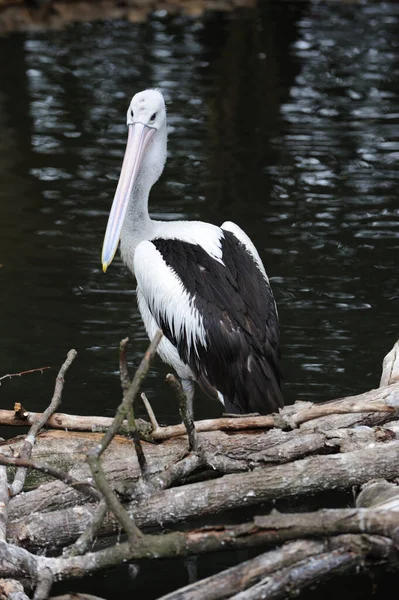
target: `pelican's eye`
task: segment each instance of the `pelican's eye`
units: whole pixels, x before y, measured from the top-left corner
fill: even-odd
[[[156,118],[157,114],[155,113],[154,112],[150,118],[150,122],[154,122]]]
[[[130,113],[132,118],[134,118],[134,113],[132,108],[130,111]]]

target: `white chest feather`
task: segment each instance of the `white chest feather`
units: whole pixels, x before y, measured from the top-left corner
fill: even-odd
[[[185,346],[193,352],[197,352],[197,343],[206,348],[207,343],[205,330],[202,317],[194,305],[194,298],[186,291],[182,282],[175,272],[166,263],[161,254],[149,240],[140,243],[136,249],[134,257],[134,266],[138,287],[139,308],[142,313],[143,300],[159,327],[162,323],[166,324],[174,339],[184,341]]]

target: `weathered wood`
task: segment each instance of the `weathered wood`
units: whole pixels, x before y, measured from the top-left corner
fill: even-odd
[[[265,544],[273,546],[285,542],[279,549],[267,552],[253,559],[182,588],[163,597],[158,600],[222,600],[226,598],[234,598],[244,600],[259,598],[285,598],[292,592],[296,596],[299,590],[337,572],[350,570],[359,565],[364,563],[364,559],[377,549],[378,556],[383,551],[389,556],[391,549],[391,539],[395,540],[399,528],[398,513],[390,508],[381,509],[380,498],[374,497],[375,503],[369,498],[371,509],[328,509],[310,513],[282,514],[275,511],[270,515],[255,517],[253,523],[262,529],[262,538]],[[348,534],[374,534],[365,536],[347,535]],[[398,557],[393,555],[392,560],[398,562]],[[393,486],[397,495],[399,487]],[[311,537],[309,541],[302,539]]]
[[[105,432],[111,425],[114,419],[107,417],[70,415],[62,413],[56,413],[48,419],[46,424],[49,428],[72,431],[91,432]],[[41,418],[43,413],[37,413],[29,411],[25,412],[22,418],[16,411],[0,409],[0,424],[7,426],[25,427],[31,425]],[[138,419],[140,430],[143,435],[150,434],[151,430],[151,426],[143,420]],[[128,434],[128,424],[125,420],[120,427],[119,432],[124,434]]]
[[[341,549],[326,552],[306,559],[283,569],[262,581],[257,585],[240,593],[232,595],[230,600],[262,600],[266,598],[269,600],[285,600],[290,597],[298,595],[298,591],[315,584],[322,579],[330,578],[335,575],[340,575],[355,567],[358,567],[363,561],[363,557],[350,550],[345,551]]]
[[[104,600],[104,599],[97,596],[94,596],[90,594],[80,593],[67,593],[69,594],[64,594],[60,596],[53,596],[48,600]]]
[[[325,550],[325,543],[318,541],[309,541],[300,540],[287,544],[276,550],[262,554],[253,559],[244,562],[239,565],[180,589],[164,596],[158,600],[223,600],[258,583],[262,579],[270,575],[276,570],[291,566],[296,563],[319,554]]]
[[[213,551],[279,544],[280,562],[270,571],[271,552],[267,552],[253,575],[246,565],[237,571],[241,574],[229,596],[238,600],[256,600],[260,598],[284,598],[335,573],[346,573],[361,564],[376,564],[398,569],[398,487],[378,478],[394,480],[399,476],[398,403],[399,384],[393,384],[356,397],[346,398],[319,406],[301,402],[270,417],[276,429],[237,432],[217,430],[200,434],[200,452],[186,455],[186,438],[175,437],[179,430],[167,431],[169,439],[159,445],[145,444],[146,460],[145,477],[140,469],[130,441],[113,436],[126,413],[126,398],[134,387],[129,388],[112,427],[100,441],[98,434],[47,433],[39,438],[35,453],[44,452],[67,465],[68,475],[64,470],[60,481],[46,483],[12,500],[9,505],[6,539],[0,540],[0,576],[27,578],[34,589],[34,600],[46,600],[53,581],[78,577],[131,560],[199,554]],[[214,525],[199,529],[147,534],[143,527],[162,528],[184,522],[185,527],[199,518],[222,516],[227,511],[258,506],[266,502],[295,497],[298,504],[312,495],[329,490],[347,491],[364,484],[357,501],[357,508],[317,511],[313,513],[280,514],[275,511],[238,525]],[[99,458],[105,449],[101,462],[90,463],[96,484],[104,491],[110,512],[104,513],[104,500],[94,505],[80,493],[90,474],[85,459]],[[95,551],[87,551],[90,537],[111,535],[117,531],[122,522],[130,540]],[[295,543],[317,551],[284,563],[285,549]],[[219,589],[227,590],[234,580],[230,573],[223,573],[218,580]],[[3,443],[3,451],[17,451],[21,440]],[[45,551],[50,548],[52,553],[67,545],[69,549],[60,556],[47,557]],[[152,418],[155,434],[165,434]],[[35,469],[42,469],[36,458],[28,464]],[[197,586],[193,598],[206,598]],[[208,469],[199,475],[208,479],[197,481],[197,469]],[[210,591],[210,580],[197,584]],[[215,472],[219,479],[209,479],[209,468]],[[73,544],[86,528],[90,533]]]
[[[7,523],[9,499],[9,490],[7,474],[7,470],[5,466],[0,466],[0,540],[6,540]],[[7,448],[3,448],[0,455],[6,456],[10,453]]]
[[[361,491],[356,499],[356,507],[362,508],[375,507],[381,510],[397,511],[398,521],[398,528],[399,526],[399,485],[382,480],[377,481],[370,481],[363,485]]]
[[[399,339],[395,344],[391,351],[385,356],[383,363],[382,374],[380,382],[380,386],[387,386],[399,382]]]
[[[323,431],[316,430],[308,431],[301,428],[288,432],[274,430],[249,435],[244,433],[230,434],[223,432],[212,432],[200,434],[201,445],[215,471],[222,473],[244,472],[258,467],[284,463],[317,453],[345,452],[354,450],[389,439],[395,438],[395,432],[391,429],[395,424],[389,423],[386,429],[362,427],[354,429],[347,429]],[[39,436],[32,458],[40,462],[49,462],[70,474],[76,479],[86,480],[90,473],[85,461],[86,453],[92,445],[98,443],[101,434],[49,431]],[[72,506],[83,501],[81,495],[71,488],[53,481],[35,492],[29,492],[29,502],[25,496],[14,498],[11,507],[13,518],[18,515],[22,517],[38,510],[46,512]],[[132,442],[118,435],[104,454],[103,464],[110,481],[118,487],[122,484],[132,487],[137,486],[140,471],[136,459]],[[147,456],[149,474],[153,477],[164,478],[169,465],[174,465],[186,454],[180,439],[171,439],[159,445],[144,444],[144,451]],[[44,479],[36,473],[31,474],[28,481],[30,487],[37,487]],[[20,440],[8,443],[11,449],[17,451]]]
[[[340,536],[331,540],[325,552],[308,558],[293,565],[275,572],[270,576],[265,578],[257,585],[230,597],[230,600],[285,600],[290,597],[296,597],[299,592],[323,580],[324,581],[336,575],[341,575],[357,569],[365,564],[367,558],[372,557],[374,553],[385,552],[384,560],[388,563],[388,557],[391,552],[392,542],[383,538],[352,536]]]
[[[21,583],[15,580],[9,579],[0,579],[0,600],[29,600],[29,597],[25,594],[24,589]]]
[[[176,488],[168,489],[137,502],[132,501],[128,506],[140,527],[162,527],[176,523],[187,522],[194,519],[222,513],[229,510],[256,505],[269,501],[291,497],[306,497],[321,491],[334,490],[346,490],[378,477],[392,479],[399,476],[399,464],[398,460],[399,442],[395,441],[343,454],[310,457],[290,464],[256,469],[252,472],[225,476],[215,480],[191,484]],[[90,520],[93,508],[84,506],[55,510],[50,513],[35,513],[30,497],[36,490],[10,502],[9,540],[36,549],[70,544],[80,535]],[[105,521],[100,535],[109,534],[116,531],[116,522],[111,517]],[[45,495],[46,486],[55,484],[41,485],[40,493]],[[19,516],[22,509],[25,516]],[[31,515],[27,510],[30,505]]]
[[[317,420],[319,424],[328,423],[333,416],[332,427],[349,427],[364,419],[364,413],[377,413],[376,417],[370,416],[371,421],[384,422],[385,414],[399,409],[399,383],[387,387],[374,389],[359,395],[340,399],[319,405],[306,402],[298,402],[281,410],[279,414],[254,417],[223,418],[199,421],[195,422],[196,432],[216,431],[220,430],[228,432],[239,431],[251,429],[266,429],[274,427],[286,429],[295,428],[301,424],[307,423],[309,427],[313,427],[313,421]],[[66,429],[78,431],[105,431],[111,426],[113,419],[101,417],[81,417],[57,413],[48,420],[48,426],[57,429]],[[182,436],[186,433],[184,425],[161,427],[155,431],[151,431],[151,425],[145,421],[138,419],[137,424],[139,431],[145,437],[150,437],[155,441],[161,441],[174,437]],[[29,424],[40,418],[41,413],[27,413],[23,420],[12,411],[0,410],[0,424],[20,426]],[[124,433],[128,431],[127,422],[120,424],[119,431]],[[337,415],[341,415],[341,420],[337,421]]]
[[[334,430],[334,424],[341,425],[343,418],[350,419],[350,425],[370,425],[381,424],[392,419],[392,413],[359,413],[345,416],[335,415],[328,418],[328,426],[322,418],[306,423],[294,431],[268,430],[248,436],[243,432],[232,434],[220,432],[205,433],[200,436],[202,446],[212,457],[211,463],[214,469],[223,473],[244,471],[262,465],[286,462],[317,452],[329,452],[340,449],[345,451],[381,440],[390,433],[378,430],[350,429]],[[99,442],[101,436],[94,434],[50,431],[41,435],[32,457],[39,462],[50,462],[54,466],[67,471],[72,467],[77,467],[70,474],[83,477],[87,476],[88,471],[82,468],[88,449]],[[133,450],[131,443],[122,437],[116,437],[106,457],[107,467],[112,481],[120,473],[120,479],[129,482],[135,481],[139,474],[135,459],[130,460]],[[184,450],[181,441],[171,439],[161,445],[144,445],[144,451],[149,462],[149,474],[161,472],[168,464],[172,464],[183,456]],[[36,473],[30,473],[27,489],[36,486],[44,480]],[[21,438],[5,442],[16,454],[21,444]]]

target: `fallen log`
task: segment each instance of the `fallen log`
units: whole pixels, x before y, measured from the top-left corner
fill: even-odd
[[[153,414],[141,432],[152,442],[141,442],[136,434],[141,427],[134,418],[133,403],[144,371],[139,371],[131,385],[128,380],[127,369],[123,373],[124,398],[107,433],[47,431],[38,434],[30,459],[15,459],[21,448],[27,447],[23,439],[8,440],[0,449],[11,454],[11,458],[0,458],[0,463],[31,468],[25,488],[31,490],[10,498],[6,518],[6,536],[0,543],[0,575],[17,583],[22,578],[31,578],[37,598],[48,598],[53,581],[77,577],[129,560],[199,554],[224,549],[279,546],[254,563],[237,566],[229,573],[220,575],[219,587],[226,594],[210,598],[283,598],[290,585],[299,590],[336,573],[348,573],[362,564],[383,564],[397,569],[398,507],[397,485],[389,482],[398,479],[399,384],[394,377],[397,354],[393,353],[384,387],[353,397],[317,405],[298,403],[277,415],[208,421],[197,425],[198,445],[193,453],[187,453],[187,436],[182,436],[182,426],[159,427]],[[354,507],[303,512],[312,496],[323,498],[326,491],[351,491],[365,485]],[[263,514],[265,505],[287,500],[301,512]],[[205,585],[195,590],[177,592],[169,598],[206,598]],[[130,540],[115,546],[112,536],[122,528]],[[121,425],[133,433],[133,441],[115,433]],[[21,406],[19,416],[36,422],[40,417],[27,412]],[[95,537],[110,547],[100,549],[90,546]],[[233,516],[236,524],[224,525],[226,513]],[[42,554],[49,549],[60,556],[47,557]],[[198,519],[211,526],[198,528]],[[248,522],[240,522],[245,508]],[[179,529],[166,533],[165,527]],[[287,561],[290,551],[295,560]],[[381,478],[388,481],[369,482]]]
[[[399,408],[399,383],[396,385],[381,387],[359,395],[340,399],[320,404],[313,404],[309,402],[297,402],[293,405],[280,410],[279,414],[262,416],[246,416],[231,418],[210,419],[196,422],[196,432],[219,431],[234,432],[243,430],[266,429],[274,428],[291,429],[307,422],[322,418],[339,415],[346,415],[346,426],[354,425],[365,412],[379,412],[379,418],[383,418],[380,414],[393,412]],[[88,417],[56,413],[47,420],[46,425],[50,428],[73,431],[104,432],[111,426],[113,419],[104,417]],[[178,425],[152,428],[150,424],[142,419],[137,419],[137,426],[144,439],[156,442],[163,441],[173,437],[186,436],[185,425]],[[19,403],[14,411],[6,410],[0,410],[0,425],[21,426],[32,425],[42,418],[42,413],[36,413],[27,411]],[[123,421],[119,429],[119,433],[127,433],[128,429],[127,421]]]
[[[397,459],[399,448],[399,440],[390,442],[372,443],[371,447],[344,453],[324,456],[314,456],[283,465],[255,469],[250,472],[226,475],[220,478],[164,490],[154,494],[149,498],[136,499],[127,504],[129,510],[133,512],[140,527],[165,527],[219,514],[233,510],[288,498],[306,498],[312,495],[330,490],[345,491],[376,478],[392,479],[399,476],[399,463]],[[10,501],[8,537],[11,541],[35,550],[60,547],[69,544],[84,531],[91,517],[94,506],[76,505],[76,492],[68,493],[69,498],[65,498],[65,486],[60,483],[42,485],[36,490]],[[117,520],[106,519],[98,535],[110,535],[118,530]],[[63,497],[70,506],[63,509]]]

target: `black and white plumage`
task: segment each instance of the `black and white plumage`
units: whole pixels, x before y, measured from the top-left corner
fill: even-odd
[[[165,333],[157,350],[161,358],[176,370],[191,401],[193,394],[193,381],[197,382],[205,392],[221,401],[227,412],[236,413],[258,412],[265,415],[282,407],[278,318],[275,302],[263,264],[251,240],[237,225],[227,222],[220,227],[197,221],[164,222],[152,220],[148,213],[148,197],[151,188],[162,172],[166,157],[166,111],[162,94],[157,90],[146,90],[133,97],[127,115],[129,137],[121,174],[110,215],[104,242],[102,259],[104,272],[112,260],[120,239],[122,259],[136,276],[138,305],[148,336],[152,339],[159,328]]]

